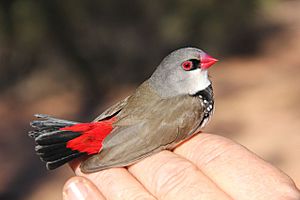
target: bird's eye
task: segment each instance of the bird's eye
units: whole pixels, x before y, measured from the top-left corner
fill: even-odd
[[[193,62],[189,60],[188,61],[184,61],[182,64],[182,68],[186,71],[188,71],[192,69],[193,67]]]
[[[182,66],[182,68],[186,71],[188,71],[196,69],[199,67],[200,61],[196,59],[192,59],[190,60],[184,61],[181,66]]]

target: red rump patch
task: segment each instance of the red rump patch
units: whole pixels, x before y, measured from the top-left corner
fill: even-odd
[[[82,152],[86,152],[89,155],[98,153],[102,147],[102,143],[105,138],[113,129],[112,125],[116,120],[115,116],[113,118],[106,120],[98,122],[85,123],[75,124],[77,125],[62,128],[59,130],[67,131],[78,132],[82,133],[82,135],[67,142],[67,143],[66,147],[75,150]]]

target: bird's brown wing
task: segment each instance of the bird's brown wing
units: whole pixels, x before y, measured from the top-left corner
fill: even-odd
[[[115,128],[105,139],[103,143],[103,148],[100,153],[91,157],[84,162],[81,166],[83,172],[88,173],[97,171],[112,167],[119,167],[129,165],[139,160],[162,150],[172,148],[177,144],[185,139],[189,138],[199,126],[203,115],[203,108],[199,98],[188,96],[181,96],[169,99],[162,99],[155,95],[146,84],[139,89],[128,101],[127,105],[123,109],[116,117],[120,119],[114,124]],[[147,101],[139,98],[147,98]]]
[[[111,117],[117,114],[124,108],[127,103],[130,96],[128,96],[128,97],[118,102],[112,106],[110,107],[102,113],[95,119],[93,120],[94,122],[103,120]]]

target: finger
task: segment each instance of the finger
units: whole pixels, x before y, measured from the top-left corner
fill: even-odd
[[[104,196],[108,199],[118,200],[121,199],[133,199],[140,200],[138,199],[153,200],[155,199],[125,168],[113,168],[97,172],[96,173],[84,174],[81,172],[77,161],[74,162],[76,163],[72,163],[71,166],[75,171],[76,175],[83,176],[91,180],[98,188]]]
[[[193,164],[179,156],[169,151],[164,151],[149,157],[133,165],[128,168],[131,173],[155,196],[159,199],[167,200],[194,199],[208,199],[206,200],[215,199],[226,200],[230,198],[223,192],[207,177],[193,165]]]
[[[87,179],[83,177],[71,177],[65,184],[63,190],[63,199],[66,200],[83,200],[81,199],[90,200],[106,200],[97,188],[92,182]]]
[[[220,136],[202,133],[202,134],[196,136],[187,142],[178,147],[174,152],[184,157],[192,162],[218,185],[222,189],[235,199],[286,199],[287,195],[299,198],[299,194],[292,180],[286,175],[273,166],[269,164],[242,146],[230,140]]]

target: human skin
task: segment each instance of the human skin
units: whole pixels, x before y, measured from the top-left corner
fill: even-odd
[[[80,199],[93,200],[97,199],[101,200],[105,199],[116,200],[122,199],[131,200],[149,199],[170,200],[193,199],[202,200],[209,200],[213,199],[220,200],[234,199],[241,200],[300,200],[300,193],[292,179],[274,166],[268,163],[241,145],[236,143],[231,140],[217,135],[202,133],[192,138],[179,146],[173,151],[164,151],[144,159],[137,163],[126,168],[113,168],[89,174],[84,174],[80,172],[78,160],[70,164],[76,175],[67,181],[63,189],[63,196],[64,200],[76,200]]]

